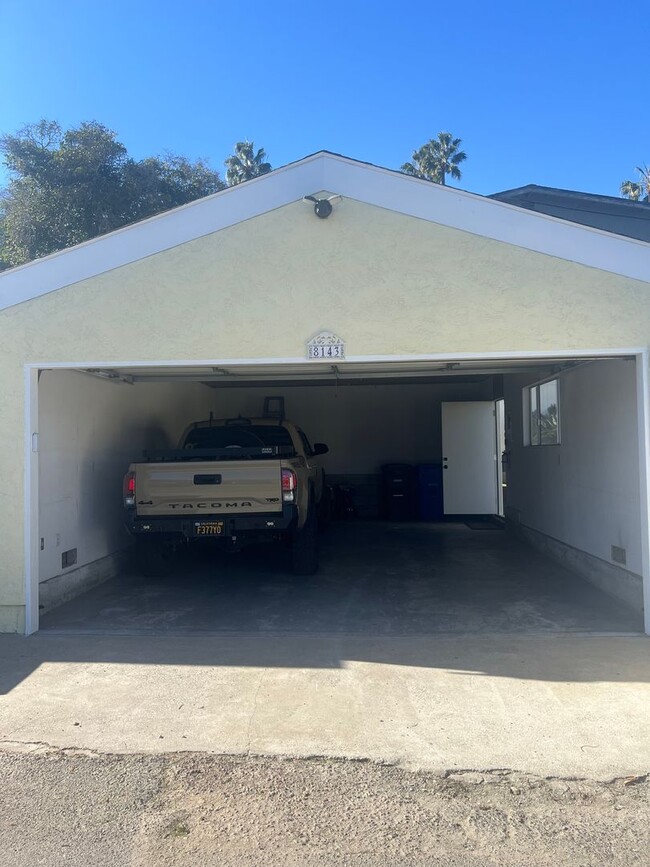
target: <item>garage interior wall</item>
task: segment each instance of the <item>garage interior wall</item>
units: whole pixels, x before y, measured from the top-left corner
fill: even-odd
[[[330,484],[351,485],[354,489],[355,506],[360,517],[377,518],[381,511],[381,466],[388,463],[429,464],[442,462],[441,405],[442,401],[491,400],[493,395],[493,380],[489,377],[478,383],[437,383],[351,384],[234,389],[226,388],[217,389],[217,415],[225,417],[261,415],[265,396],[275,395],[284,397],[286,417],[303,429],[311,442],[325,442],[330,452],[321,459]]]
[[[507,444],[510,454],[506,500],[506,518],[521,529],[528,541],[564,562],[611,594],[633,605],[637,610],[642,607],[640,496],[638,457],[636,374],[634,360],[618,359],[583,364],[559,375],[560,445],[530,446],[524,444],[524,389],[535,381],[528,375],[509,375],[504,378]],[[613,553],[621,559],[621,551],[625,559],[625,564],[614,562]]]
[[[42,371],[39,384],[39,531],[41,542],[39,572],[41,605],[44,611],[118,572],[131,541],[123,526],[122,480],[130,462],[140,459],[145,449],[175,446],[185,425],[198,418],[207,417],[214,404],[214,391],[199,383],[130,385],[112,382],[74,371]],[[67,568],[62,566],[62,554],[76,548],[76,562]]]
[[[272,395],[284,396],[286,417],[303,429],[312,442],[326,442],[331,451],[323,458],[323,466],[328,474],[376,474],[382,464],[394,462],[423,463],[441,460],[441,401],[490,399],[492,395],[492,380],[487,378],[483,383],[417,384],[402,384],[360,385],[348,384],[334,385],[215,389],[217,416],[232,417],[240,414],[253,417],[262,415],[264,397]]]

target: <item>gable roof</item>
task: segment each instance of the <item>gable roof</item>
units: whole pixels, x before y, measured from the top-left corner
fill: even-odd
[[[7,271],[0,273],[0,310],[12,306],[204,236],[300,200],[305,196],[324,191],[403,214],[620,275],[650,282],[650,246],[645,243],[524,209],[493,199],[423,180],[325,151],[321,151],[260,177]]]

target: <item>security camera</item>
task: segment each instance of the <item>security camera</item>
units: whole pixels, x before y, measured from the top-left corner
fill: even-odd
[[[334,195],[327,198],[318,199],[314,196],[309,195],[304,197],[304,201],[314,202],[314,212],[316,216],[322,219],[326,219],[332,213],[333,209],[331,202],[335,199],[341,198],[339,195]]]

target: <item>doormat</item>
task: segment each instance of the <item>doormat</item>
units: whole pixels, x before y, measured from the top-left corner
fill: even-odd
[[[493,516],[486,516],[484,517],[477,517],[465,520],[466,526],[473,530],[503,530],[505,525],[503,521]]]

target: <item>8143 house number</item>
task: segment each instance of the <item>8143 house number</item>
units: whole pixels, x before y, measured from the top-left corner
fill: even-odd
[[[313,338],[307,343],[307,357],[310,359],[343,359],[345,356],[345,345],[342,339],[330,332],[322,332]]]
[[[308,357],[316,359],[325,359],[336,358],[340,359],[344,358],[344,350],[343,346],[339,344],[340,345],[324,346],[310,346]]]

